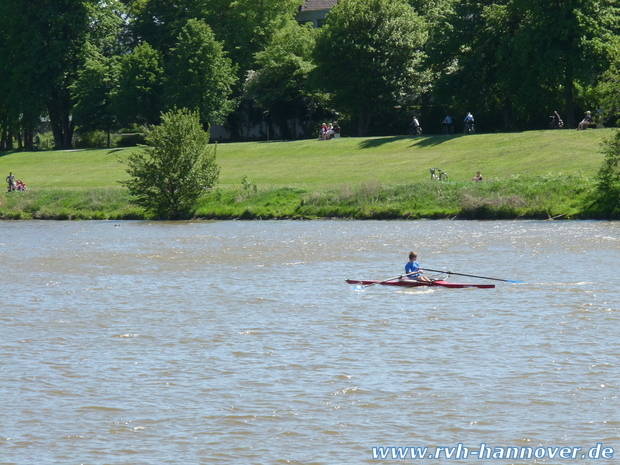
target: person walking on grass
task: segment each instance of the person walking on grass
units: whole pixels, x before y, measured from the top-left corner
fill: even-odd
[[[6,180],[8,184],[8,191],[14,191],[16,187],[16,180],[14,175],[13,175],[11,171],[8,176],[7,175]]]

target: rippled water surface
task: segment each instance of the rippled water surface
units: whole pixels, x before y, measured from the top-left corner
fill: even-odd
[[[577,446],[586,449],[601,443],[620,452],[620,367],[618,274],[620,258],[620,224],[604,222],[355,222],[337,221],[291,222],[234,221],[182,223],[120,222],[0,222],[3,304],[0,316],[0,464],[162,464],[166,463],[341,464],[376,463],[370,450],[376,446],[526,446]],[[418,250],[422,265],[469,274],[525,281],[519,284],[452,276],[451,281],[496,283],[496,289],[398,289],[376,286],[360,290],[343,282],[347,278],[386,279],[403,272],[409,250]],[[567,463],[543,458],[538,463]]]

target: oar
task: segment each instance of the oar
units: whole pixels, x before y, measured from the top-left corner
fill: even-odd
[[[404,273],[406,274],[401,274],[391,278],[381,281],[366,285],[360,287],[360,289],[363,289],[374,285],[381,284],[398,279],[404,276],[407,276],[413,274],[418,273],[418,271],[413,271],[415,272]]]
[[[436,270],[428,269],[430,268],[421,267],[422,271],[423,270],[442,273],[450,275],[456,275],[468,277],[472,277],[476,278],[493,280],[506,282],[517,283],[523,283],[523,281],[513,280],[501,279],[489,277],[480,276],[460,273],[448,271]]]

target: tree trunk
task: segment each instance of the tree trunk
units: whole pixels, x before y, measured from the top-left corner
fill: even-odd
[[[60,91],[54,89],[49,107],[50,122],[52,129],[56,149],[71,149],[74,129],[73,122],[70,113],[71,104],[68,91],[60,90]]]
[[[515,123],[514,114],[511,102],[505,102],[503,111],[504,119],[504,131],[513,131],[517,129]]]
[[[372,119],[372,111],[367,109],[361,109],[360,111],[358,123],[358,136],[363,137],[367,135]]]
[[[576,127],[574,112],[574,86],[572,77],[572,73],[569,68],[567,68],[565,78],[565,117],[566,125],[565,127],[570,129]]]
[[[32,129],[28,127],[24,127],[23,132],[24,145],[24,149],[27,151],[32,151],[34,150],[33,143],[33,133]]]

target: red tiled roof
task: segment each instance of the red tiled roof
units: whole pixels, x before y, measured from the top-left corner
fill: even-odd
[[[314,11],[330,9],[337,4],[337,0],[306,0],[305,5],[301,6],[300,11]]]

